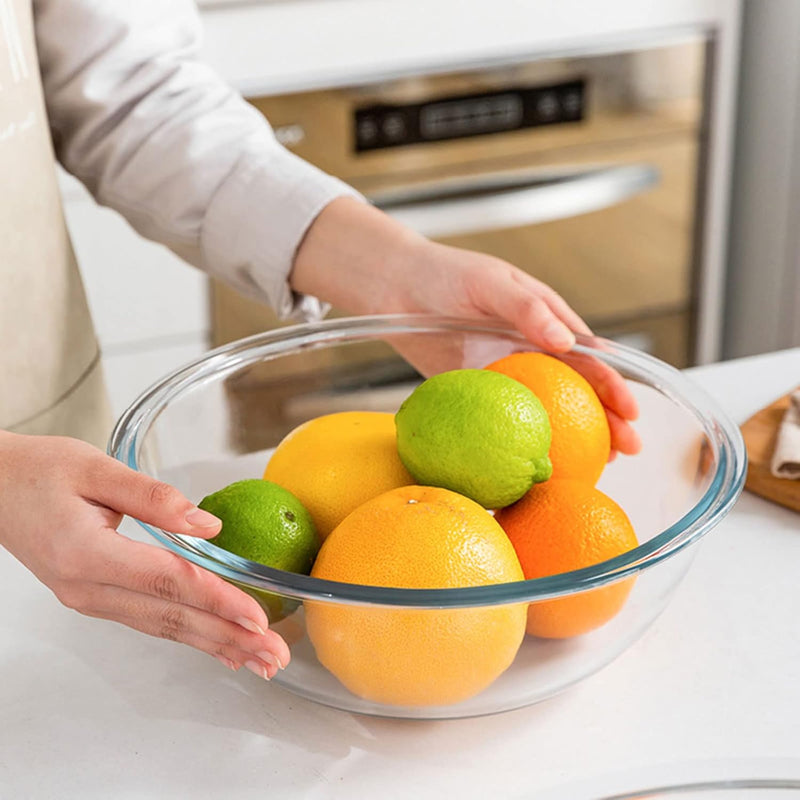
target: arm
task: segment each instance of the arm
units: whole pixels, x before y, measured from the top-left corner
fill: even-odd
[[[553,289],[499,258],[435,243],[413,233],[381,212],[365,204],[344,197],[329,204],[314,223],[299,248],[291,277],[292,285],[299,291],[318,295],[342,309],[358,314],[385,312],[432,313],[477,319],[494,319],[509,322],[543,350],[563,354],[575,344],[574,332],[590,336],[591,332],[584,322]],[[606,410],[611,434],[612,450],[634,455],[642,447],[638,436],[628,421],[637,418],[637,406],[621,375],[595,358],[564,356],[567,361],[591,382]],[[409,352],[404,354],[414,363],[418,362]]]
[[[57,154],[66,169],[84,182],[99,202],[121,212],[141,234],[169,246],[186,260],[275,308],[282,316],[297,311],[311,317],[320,311],[317,300],[294,296],[287,281],[297,246],[311,223],[331,199],[356,192],[283,149],[263,117],[196,57],[202,32],[193,0],[34,0],[36,35],[47,106]]]
[[[167,244],[189,260],[286,312],[319,313],[319,301],[296,297],[286,281],[297,244],[322,207],[349,189],[288,154],[277,144],[264,120],[194,58],[199,28],[191,0],[34,0],[34,16],[41,70],[57,153],[68,169],[84,180],[100,201],[121,211],[143,234]],[[131,541],[114,533],[124,513],[178,533],[209,538],[219,530],[219,521],[198,510],[175,489],[134,472],[82,442],[57,437],[23,436],[0,431],[0,543],[45,583],[64,604],[88,615],[113,620],[150,634],[182,642],[214,656],[235,670],[244,665],[266,679],[289,662],[289,651],[255,600],[213,575],[160,548]],[[266,224],[246,226],[246,211],[256,207]]]
[[[317,297],[353,313],[415,311],[507,320],[543,348],[563,353],[575,343],[572,331],[588,333],[585,322],[549,287],[500,259],[431,243],[354,199],[358,193],[281,148],[264,118],[196,58],[201,26],[192,0],[68,0],[35,0],[37,38],[47,100],[57,151],[65,166],[87,184],[99,201],[122,212],[142,234],[166,244],[188,260],[274,308],[283,317],[295,311],[314,317],[321,310]],[[635,401],[617,374],[598,365],[585,371],[608,409],[614,447],[624,453],[637,452],[639,439],[626,421],[636,417]]]

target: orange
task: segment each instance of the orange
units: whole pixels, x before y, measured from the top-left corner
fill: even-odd
[[[390,489],[415,483],[401,462],[397,450],[394,416],[390,413],[353,411],[336,413],[315,418],[299,426],[281,441],[267,464],[263,477],[281,486],[295,495],[310,513],[322,541],[352,510],[366,501]]]
[[[637,538],[628,517],[619,505],[601,491],[580,481],[552,479],[544,484],[535,485],[518,503],[497,512],[495,518],[507,534],[520,560],[526,579],[539,578],[591,566],[619,555],[637,546]],[[621,610],[633,585],[634,579],[630,578],[576,595],[529,604],[527,633],[548,638],[567,638],[585,633],[606,623]]]
[[[541,353],[526,352],[513,354],[488,365],[487,369],[500,372],[524,384],[539,398],[549,417],[552,439],[549,455],[553,467],[552,478],[576,479],[595,485],[608,461],[610,450],[610,430],[604,408],[591,385],[581,374],[557,358]]]
[[[446,705],[465,700],[486,688],[511,664],[525,634],[526,606],[522,604],[446,609],[380,608],[317,602],[305,603],[307,631],[320,662],[354,694],[374,702],[410,706]],[[507,537],[491,515],[474,501],[448,490],[434,487],[408,486],[390,491],[365,503],[348,516],[324,542],[311,573],[316,578],[374,586],[424,589],[465,587],[523,580],[522,568]]]

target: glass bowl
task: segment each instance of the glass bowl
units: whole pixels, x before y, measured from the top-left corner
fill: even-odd
[[[791,779],[734,779],[728,780],[686,783],[650,788],[645,790],[604,796],[597,800],[800,800],[800,781]]]
[[[599,670],[634,642],[664,608],[691,563],[698,541],[729,512],[743,487],[746,457],[739,430],[705,393],[672,367],[635,350],[605,340],[582,337],[566,359],[581,369],[615,369],[625,378],[641,409],[636,428],[644,444],[639,456],[618,458],[607,465],[598,485],[628,512],[640,545],[618,557],[574,572],[519,582],[454,589],[407,589],[354,585],[283,572],[235,556],[205,541],[179,535],[140,523],[162,545],[261,598],[271,595],[265,607],[274,608],[276,596],[290,614],[273,625],[291,645],[292,663],[272,681],[303,697],[345,710],[389,717],[450,718],[487,714],[524,706],[551,696]],[[536,350],[521,335],[498,324],[432,317],[392,315],[332,320],[280,329],[223,346],[171,374],[141,395],[116,423],[108,451],[128,466],[176,486],[194,502],[235,480],[261,477],[271,451],[291,429],[316,416],[342,410],[396,410],[422,377],[448,369],[483,366],[512,352]],[[500,606],[546,603],[592,591],[624,580],[634,584],[623,607],[610,621],[589,633],[564,640],[525,636],[510,666],[473,696],[397,703],[370,699],[348,689],[320,663],[306,626],[306,610],[322,608],[321,618],[345,620],[346,636],[358,637],[365,628],[393,630],[430,626],[446,654],[417,653],[411,665],[399,665],[402,683],[411,688],[427,680],[434,663],[455,690],[463,678],[465,661],[481,671],[489,656],[474,647],[456,657],[457,645],[447,637],[450,627],[487,619]],[[373,664],[350,665],[356,675],[373,667],[392,670],[379,643]]]

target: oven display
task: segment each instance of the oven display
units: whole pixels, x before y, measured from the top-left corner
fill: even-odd
[[[584,117],[586,89],[585,80],[574,81],[546,86],[513,88],[495,92],[440,98],[426,103],[402,105],[373,105],[356,109],[354,114],[355,150],[360,152],[427,142],[444,141],[467,137],[499,133],[540,126],[581,121]]]
[[[426,140],[451,138],[449,137],[512,130],[518,127],[523,117],[523,106],[521,98],[516,94],[504,94],[485,98],[449,101],[436,103],[421,107],[419,115],[419,127],[422,138]]]

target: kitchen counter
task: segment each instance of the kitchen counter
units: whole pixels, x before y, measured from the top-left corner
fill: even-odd
[[[355,716],[306,702],[244,671],[236,676],[201,653],[68,611],[6,552],[0,550],[0,583],[4,600],[0,616],[0,797],[41,798],[304,798],[511,797],[581,800],[603,792],[677,780],[734,776],[800,778],[800,583],[800,516],[745,493],[733,512],[700,544],[696,560],[670,605],[638,642],[599,673],[555,698],[530,707],[485,718],[434,722],[396,721]],[[738,422],[798,383],[800,348],[780,353],[694,369],[690,373]]]

